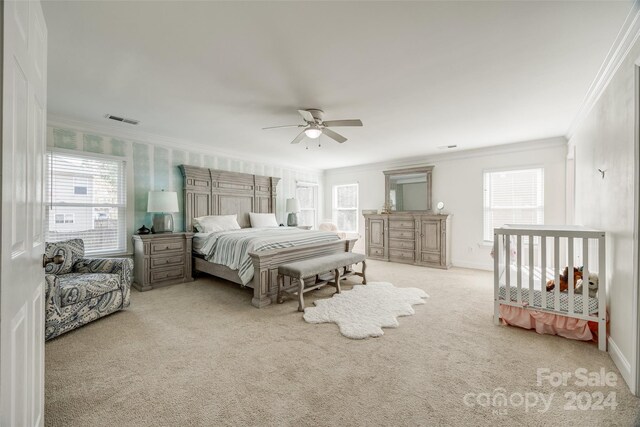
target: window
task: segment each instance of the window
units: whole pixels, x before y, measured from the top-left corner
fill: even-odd
[[[87,195],[88,193],[88,183],[89,181],[87,177],[74,177],[73,180],[74,190],[74,194],[77,195]]]
[[[493,241],[493,229],[507,224],[544,224],[544,170],[540,168],[530,169],[484,172],[484,241]]]
[[[125,162],[120,159],[59,151],[47,152],[46,217],[45,224],[47,241],[52,242],[76,238],[83,238],[86,254],[109,253],[118,253],[126,251],[126,228],[125,215],[126,207],[125,184]]]
[[[73,212],[68,214],[55,214],[54,219],[55,217],[55,224],[73,224],[74,222],[74,216]]]
[[[298,182],[296,185],[296,197],[299,201],[301,210],[298,216],[298,224],[302,226],[310,226],[316,230],[317,226],[318,196],[318,185],[314,183],[308,183]]]
[[[339,231],[346,232],[358,232],[358,184],[348,184],[346,185],[338,185],[333,187],[333,215],[334,221],[337,225]]]

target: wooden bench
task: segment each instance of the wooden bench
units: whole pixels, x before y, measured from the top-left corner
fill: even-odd
[[[365,255],[351,252],[345,252],[283,264],[278,267],[278,288],[277,299],[278,303],[282,303],[282,291],[298,295],[299,304],[298,311],[304,311],[304,293],[317,289],[327,284],[329,284],[336,287],[336,293],[341,293],[340,281],[346,277],[352,275],[357,275],[363,278],[362,284],[366,284],[366,278],[365,274],[366,266],[366,259]],[[298,282],[297,291],[292,291],[293,287],[285,290],[285,276],[290,277],[290,283],[293,284],[295,278]],[[348,269],[352,265],[362,262],[362,272],[360,273]],[[320,275],[332,271],[334,280],[321,280]],[[305,280],[315,276],[316,279],[314,284],[305,287]]]

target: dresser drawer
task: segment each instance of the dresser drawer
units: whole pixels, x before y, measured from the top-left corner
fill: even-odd
[[[415,227],[415,221],[409,220],[389,220],[389,225],[390,229],[396,228],[407,229],[414,229]]]
[[[389,242],[389,247],[392,248],[403,249],[414,250],[415,246],[415,241],[413,240],[402,240],[390,239]]]
[[[438,265],[441,261],[441,255],[439,254],[426,253],[422,252],[421,255],[421,260],[422,262],[431,263],[438,263]]]
[[[156,256],[150,258],[150,269],[154,269],[173,266],[180,265],[181,267],[184,262],[184,257],[181,253],[180,255],[176,255],[165,257]]]
[[[382,248],[369,247],[369,256],[376,257],[383,257],[384,255],[384,249]]]
[[[410,261],[414,261],[415,259],[414,251],[409,251],[394,249],[390,249],[389,251],[389,255],[391,259],[394,259]]]
[[[389,233],[389,238],[394,239],[415,239],[415,232],[412,230],[391,230],[390,228]]]
[[[167,253],[169,252],[184,251],[184,240],[170,240],[163,242],[150,242],[150,251],[151,255]]]
[[[151,283],[164,281],[166,280],[179,279],[184,276],[184,269],[183,265],[178,267],[167,270],[152,270],[150,273],[150,279]]]

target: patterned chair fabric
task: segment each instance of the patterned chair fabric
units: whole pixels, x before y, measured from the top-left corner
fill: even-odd
[[[70,273],[58,276],[58,283],[61,295],[61,306],[63,307],[94,298],[119,289],[120,283],[119,276],[115,274],[97,273]]]
[[[45,274],[64,274],[71,273],[73,269],[73,266],[77,260],[84,256],[84,243],[82,239],[71,239],[71,240],[53,243],[46,243],[45,254],[47,257],[52,258],[56,255],[61,255],[65,258],[62,264],[58,264],[50,263],[45,266]]]
[[[59,254],[65,256],[65,262],[53,268],[50,263],[45,267],[46,295],[46,316],[45,335],[48,340],[102,317],[129,306],[130,302],[130,289],[132,281],[133,261],[127,258],[84,258],[84,246],[81,239],[74,239],[66,242],[47,243],[46,249],[47,257]],[[71,260],[71,270],[66,269],[67,258]]]

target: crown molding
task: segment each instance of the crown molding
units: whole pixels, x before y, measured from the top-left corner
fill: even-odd
[[[634,45],[640,36],[640,0],[635,0],[627,17],[614,42],[586,94],[579,110],[566,133],[567,140],[571,139],[577,129],[598,101]]]
[[[434,164],[451,161],[495,155],[542,150],[567,147],[567,140],[562,136],[543,139],[498,145],[466,150],[423,156],[399,159],[381,162],[324,170],[324,176],[339,175],[337,174],[371,171],[378,171],[388,169],[412,167],[413,166],[423,166],[426,164]]]
[[[222,149],[205,144],[181,139],[164,136],[132,129],[123,129],[116,124],[109,124],[78,120],[71,118],[52,114],[48,114],[47,126],[73,129],[82,132],[96,134],[109,137],[113,137],[160,146],[164,148],[173,149],[177,147],[186,150],[190,150],[202,154],[223,157],[234,160],[253,162],[253,163],[278,167],[292,171],[321,174],[322,176],[323,170],[311,167],[303,169],[298,166],[284,162],[275,162],[260,156],[255,156],[249,155],[235,151]]]

